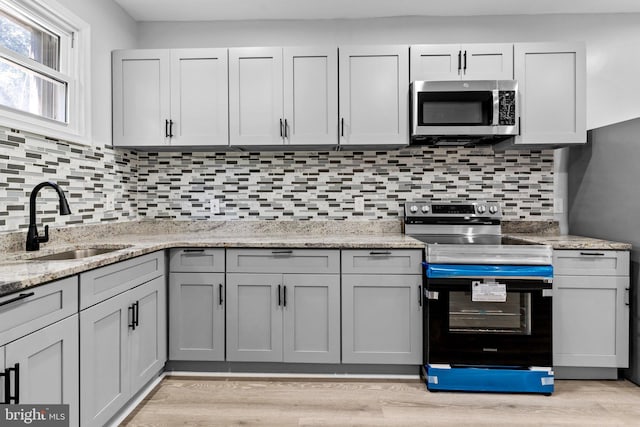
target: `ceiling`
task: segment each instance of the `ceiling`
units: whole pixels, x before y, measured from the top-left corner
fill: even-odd
[[[137,21],[204,21],[237,20],[302,19],[345,19],[402,16],[457,16],[543,14],[596,13],[640,13],[640,1],[636,0],[179,0],[113,0]]]

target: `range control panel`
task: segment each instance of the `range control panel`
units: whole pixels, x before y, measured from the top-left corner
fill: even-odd
[[[499,204],[494,202],[449,203],[419,202],[407,202],[404,206],[404,215],[405,219],[420,218],[435,218],[439,217],[448,218],[478,218],[501,219],[501,212]]]

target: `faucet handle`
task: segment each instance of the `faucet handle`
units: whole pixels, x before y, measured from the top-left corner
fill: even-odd
[[[48,242],[49,240],[49,225],[45,225],[44,230],[44,236],[39,236],[37,237],[39,242],[42,243]]]

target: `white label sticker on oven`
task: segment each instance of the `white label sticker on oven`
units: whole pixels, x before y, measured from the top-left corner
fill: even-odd
[[[495,283],[484,283],[477,281],[472,281],[472,302],[506,302],[507,294],[505,284]]]

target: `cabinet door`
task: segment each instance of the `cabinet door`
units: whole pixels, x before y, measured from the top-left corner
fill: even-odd
[[[283,284],[282,274],[227,274],[227,307],[226,316],[227,334],[226,338],[227,360],[232,361],[282,361],[282,309],[281,294],[278,292]]]
[[[339,51],[340,123],[340,144],[345,146],[354,145],[405,145],[409,143],[408,136],[409,123],[408,116],[409,95],[408,46],[393,46],[383,46],[341,47]]]
[[[420,364],[422,360],[422,313],[420,289],[422,277],[418,275],[342,275],[342,363],[412,364]]]
[[[113,146],[160,146],[169,144],[168,130],[165,125],[170,118],[170,100],[169,85],[170,73],[169,50],[127,50],[123,51],[115,51],[112,56],[113,96]]]
[[[462,64],[462,79],[467,80],[513,80],[513,44],[470,44],[461,46],[463,59]]]
[[[169,290],[169,359],[174,360],[194,360],[223,361],[225,357],[225,288],[225,273],[171,273]]]
[[[284,96],[285,144],[298,145],[310,145],[337,144],[338,120],[338,79],[337,48],[322,48],[305,47],[301,48],[283,48],[284,80]]]
[[[130,396],[130,374],[128,342],[128,332],[131,314],[128,308],[129,297],[128,293],[123,293],[85,310],[80,313],[80,392],[82,397],[81,414],[81,426],[94,426],[103,425],[127,402]]]
[[[282,145],[284,132],[283,109],[283,93],[282,48],[231,48],[229,52],[229,115],[230,145]]]
[[[427,81],[460,80],[462,73],[462,54],[460,45],[413,45],[410,47],[411,81]]]
[[[514,44],[514,77],[518,82],[521,100],[521,135],[515,138],[515,144],[566,144],[586,142],[586,78],[585,45],[578,43],[538,43],[534,44]]]
[[[629,333],[629,277],[583,276],[555,276],[553,287],[553,366],[590,367],[628,367]]]
[[[78,380],[79,376],[78,343],[78,315],[69,317],[11,343],[6,346],[6,360],[7,366],[14,366],[19,363],[19,404],[69,404],[69,421],[71,426],[79,426],[79,401]]]
[[[285,274],[283,278],[284,346],[284,361],[296,363],[304,362],[313,363],[340,363],[340,275]]]
[[[165,276],[161,276],[128,292],[130,304],[136,303],[136,327],[129,332],[131,390],[131,395],[135,394],[161,371],[167,359],[166,296],[166,289]]]
[[[171,119],[173,123],[171,145],[193,146],[198,145],[228,145],[228,82],[227,49],[178,49],[171,51]]]

